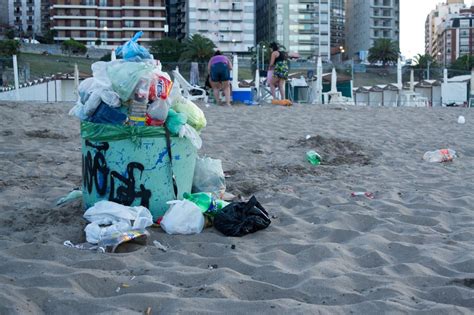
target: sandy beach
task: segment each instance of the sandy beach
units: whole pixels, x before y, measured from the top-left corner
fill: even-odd
[[[221,159],[227,177],[227,191],[245,199],[255,195],[272,217],[270,228],[239,238],[226,237],[211,227],[196,236],[168,236],[159,228],[150,228],[149,244],[131,253],[103,254],[64,247],[65,239],[76,243],[85,241],[83,212],[80,200],[61,206],[54,206],[57,200],[81,184],[81,149],[78,120],[66,115],[73,104],[3,103],[0,108],[0,314],[133,314],[177,314],[257,314],[381,314],[385,313],[470,314],[474,313],[474,113],[466,108],[390,108],[296,105],[290,108],[268,105],[261,106],[203,107],[209,125],[202,133],[203,146],[199,155]],[[450,163],[429,163],[422,160],[424,152],[448,147],[457,151],[459,157]],[[322,156],[323,164],[315,167],[306,161],[305,153],[312,148]],[[350,196],[355,191],[373,191],[375,199]],[[164,253],[152,245],[154,239],[170,247]],[[458,115],[465,115],[466,125],[457,124]]]

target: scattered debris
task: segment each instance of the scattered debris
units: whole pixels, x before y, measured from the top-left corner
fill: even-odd
[[[160,250],[164,252],[167,252],[168,248],[159,242],[160,241],[154,240],[153,243],[155,246],[156,247]]]
[[[208,269],[211,270],[219,268],[218,267],[218,265],[216,264],[212,264],[214,265],[208,265]]]
[[[375,198],[374,193],[370,192],[352,192],[351,195],[353,197],[360,196],[364,196],[370,199],[374,199]]]

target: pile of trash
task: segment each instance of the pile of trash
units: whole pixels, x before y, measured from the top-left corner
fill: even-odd
[[[174,84],[167,72],[162,71],[161,63],[153,58],[148,51],[137,43],[142,32],[138,32],[128,43],[116,49],[117,57],[123,58],[108,62],[99,61],[92,65],[93,76],[81,82],[78,88],[79,99],[69,114],[77,117],[81,120],[99,124],[128,125],[137,126],[150,126],[167,128],[172,135],[177,135],[188,138],[195,147],[199,149],[202,144],[199,133],[207,124],[203,111],[191,101],[183,97],[178,83]]]
[[[136,43],[143,32],[139,32],[127,43],[115,50],[119,59],[108,62],[97,62],[92,65],[93,76],[81,82],[78,88],[78,101],[69,114],[89,123],[156,128],[163,128],[165,134],[187,138],[198,150],[202,147],[202,141],[199,134],[206,126],[207,122],[203,112],[197,105],[182,96],[179,84],[172,81],[168,73],[163,72],[159,60],[155,60],[148,50]],[[115,252],[120,245],[127,242],[137,242],[144,245],[149,234],[145,228],[159,225],[167,234],[191,234],[200,233],[205,226],[214,226],[226,236],[241,236],[267,227],[271,222],[268,214],[253,196],[248,202],[227,202],[223,200],[226,188],[224,174],[221,161],[209,158],[197,158],[193,180],[192,193],[188,193],[167,202],[169,208],[161,218],[154,220],[150,210],[142,206],[132,207],[105,200],[97,202],[84,213],[84,218],[90,223],[85,227],[86,243],[74,244],[69,240],[63,244],[69,247],[106,252]],[[58,205],[81,197],[83,192],[76,190],[58,201]]]

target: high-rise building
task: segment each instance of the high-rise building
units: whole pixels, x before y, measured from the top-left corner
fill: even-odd
[[[393,41],[399,42],[400,17],[399,0],[346,0],[346,44],[348,56],[352,58],[355,54],[360,53],[360,56],[367,55],[366,52],[373,46],[375,41],[382,38],[389,39]]]
[[[181,41],[186,37],[186,0],[166,0],[167,18],[167,22],[169,31],[167,35],[172,38],[175,38]]]
[[[330,23],[331,29],[331,53],[332,55],[336,54],[340,54],[345,48],[345,0],[331,0],[331,25]]]
[[[472,35],[474,34],[474,5],[469,8],[460,10],[459,14],[455,15],[449,15],[444,22],[437,26],[437,54],[433,57],[437,57],[439,62],[446,66],[450,64],[460,57],[467,55],[474,55],[474,39]]]
[[[441,3],[436,6],[436,9],[432,10],[428,15],[425,22],[425,53],[434,57],[440,62],[446,63],[444,43],[444,39],[442,35],[449,23],[446,23],[453,17],[459,15],[460,11],[466,7],[463,0],[449,0],[445,3]]]
[[[283,0],[265,1],[257,1],[257,41],[276,41],[285,46],[286,50],[290,52],[297,52],[303,57],[315,57],[320,56],[325,60],[330,59],[331,34],[330,23],[330,0]]]
[[[3,8],[8,11],[8,24],[16,29],[19,34],[23,36],[30,36],[34,37],[35,34],[39,34],[41,31],[41,0],[9,0],[7,7]]]
[[[190,36],[194,34],[199,34],[207,37],[212,40],[219,49],[224,52],[248,52],[249,47],[255,46],[255,0],[215,0],[211,1],[203,0],[188,0],[186,8],[186,36]]]
[[[41,23],[40,29],[40,33],[44,35],[49,29],[50,31],[51,23],[51,18],[50,13],[51,1],[53,0],[41,0],[40,17],[41,15],[40,25]]]
[[[72,38],[89,46],[99,45],[108,48],[112,48],[122,44],[133,36],[137,31],[143,31],[143,35],[139,42],[145,45],[152,41],[157,40],[165,36],[166,15],[165,0],[51,0],[51,9],[52,29],[57,31],[56,41],[62,41]]]
[[[9,0],[0,0],[0,8],[1,6],[2,10],[0,10],[0,27],[8,26],[9,22]]]

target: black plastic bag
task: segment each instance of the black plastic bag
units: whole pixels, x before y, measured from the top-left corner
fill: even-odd
[[[257,200],[254,195],[248,202],[232,202],[221,210],[214,218],[214,227],[226,236],[235,236],[239,237],[268,227],[271,222],[267,212]]]

